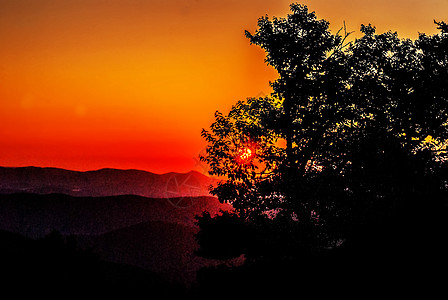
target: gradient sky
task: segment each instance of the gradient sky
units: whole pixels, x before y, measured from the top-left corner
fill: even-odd
[[[203,171],[195,160],[206,145],[200,135],[201,129],[212,124],[214,110],[226,111],[238,100],[270,93],[269,81],[276,79],[276,72],[264,63],[264,53],[244,37],[244,29],[255,31],[257,19],[262,15],[283,16],[288,12],[291,1],[275,0],[255,1],[225,0],[164,0],[0,0],[0,166],[48,166],[79,170],[91,170],[106,167],[125,169],[133,168],[162,173],[171,171],[186,172],[192,169]],[[360,24],[372,23],[381,32],[388,30],[398,31],[400,37],[416,38],[419,32],[430,34],[437,32],[432,19],[448,20],[448,0],[378,0],[374,1],[324,0],[302,1],[321,18],[327,19],[335,32],[345,21],[349,31],[359,31]]]

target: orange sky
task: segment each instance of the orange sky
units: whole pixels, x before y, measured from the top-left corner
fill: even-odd
[[[268,81],[276,78],[276,72],[263,63],[264,53],[255,46],[250,46],[244,35],[245,28],[253,32],[260,15],[281,16],[287,14],[290,1],[268,0],[263,1],[213,0],[107,0],[0,0],[0,166],[51,166],[79,170],[89,170],[107,167],[126,169],[133,168],[162,173],[172,171],[185,172],[192,169],[202,170],[195,160],[206,144],[200,136],[201,129],[210,125],[215,110],[227,111],[237,100],[270,92]],[[379,32],[390,29],[398,31],[401,37],[417,37],[418,32],[436,33],[433,19],[448,20],[448,1],[440,0],[380,0],[374,1],[314,0],[302,1],[321,18],[329,20],[333,29],[337,30],[345,20],[349,31],[358,30],[361,23],[373,23]]]

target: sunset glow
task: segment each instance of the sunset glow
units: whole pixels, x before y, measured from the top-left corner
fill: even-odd
[[[126,169],[141,169],[159,173],[174,171],[205,170],[196,159],[206,145],[200,134],[201,129],[209,126],[216,110],[226,112],[238,100],[270,94],[269,82],[277,78],[276,72],[264,63],[264,52],[245,39],[244,30],[255,31],[259,16],[284,16],[289,10],[290,1],[267,0],[263,1],[199,0],[150,1],[90,0],[0,0],[0,114],[0,166],[50,166],[78,170],[92,170],[106,167]],[[373,23],[379,32],[389,30],[398,31],[400,36],[416,38],[419,32],[430,34],[437,32],[432,19],[448,21],[448,2],[432,0],[425,1],[383,0],[371,2],[343,0],[337,1],[312,0],[303,2],[320,17],[330,21],[332,30],[336,31],[346,22],[348,31],[359,31],[360,23]],[[248,148],[240,159],[249,159],[253,154]]]
[[[238,152],[238,157],[241,162],[245,162],[251,159],[252,157],[252,150],[248,148],[243,148],[245,149],[240,149]]]

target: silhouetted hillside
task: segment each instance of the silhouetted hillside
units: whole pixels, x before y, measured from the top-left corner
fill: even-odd
[[[159,221],[187,226],[194,226],[194,217],[204,211],[215,214],[222,210],[230,209],[229,205],[219,203],[218,199],[211,197],[206,197],[163,199],[148,198],[131,195],[108,197],[76,197],[60,194],[53,194],[43,195],[23,193],[15,194],[0,195],[0,229],[19,233],[32,238],[39,238],[55,230],[59,231],[64,235],[97,235],[144,222]]]
[[[214,182],[209,178],[197,172],[190,172],[185,174],[171,173],[160,175],[142,171],[105,169],[87,172],[78,172],[52,168],[0,168],[0,203],[0,229],[20,234],[33,239],[40,239],[54,231],[60,232],[64,237],[75,235],[81,249],[90,249],[103,260],[141,268],[153,272],[171,282],[189,285],[195,280],[196,271],[202,267],[214,265],[213,261],[198,257],[193,252],[198,248],[194,235],[197,231],[195,216],[207,212],[213,215],[222,210],[229,210],[231,206],[219,203],[216,198],[209,196],[207,187]]]
[[[139,267],[156,273],[171,282],[189,285],[195,280],[196,271],[201,267],[214,265],[213,261],[197,257],[194,253],[198,246],[194,236],[198,229],[195,224],[195,216],[205,211],[213,215],[222,210],[230,210],[229,205],[219,203],[217,199],[212,197],[157,199],[131,195],[104,197],[76,197],[60,194],[49,194],[45,195],[22,193],[14,194],[0,195],[0,229],[18,233],[34,239],[42,238],[56,230],[64,236],[75,235],[81,249],[91,248],[102,260]]]
[[[15,233],[0,231],[0,261],[1,271],[0,284],[3,294],[7,293],[14,298],[27,295],[35,297],[40,296],[57,296],[63,298],[70,296],[99,295],[103,296],[118,295],[115,293],[123,293],[128,296],[133,295],[155,296],[162,293],[166,296],[181,296],[183,291],[179,286],[175,286],[164,281],[155,273],[139,268],[107,262],[98,258],[95,254],[78,248],[73,238],[66,238],[55,232],[41,239],[35,240],[27,238]]]
[[[209,196],[208,187],[216,181],[196,171],[191,171],[187,173],[176,173],[156,174],[149,172],[137,170],[129,170],[103,169],[95,171],[80,172],[54,168],[26,167],[14,168],[0,167],[0,193],[10,193],[23,192],[43,194],[56,193],[60,193],[75,196],[94,196],[92,197],[123,195],[137,195],[154,198],[165,198],[188,197]]]
[[[218,261],[203,258],[195,255],[194,251],[199,247],[193,235],[197,232],[197,228],[180,224],[168,223],[159,221],[142,223],[96,236],[78,236],[77,239],[83,248],[91,248],[103,258],[108,261],[129,265],[136,266],[155,272],[170,282],[178,283],[189,286],[196,280],[196,273],[201,267],[217,265]],[[241,259],[228,260],[228,263],[238,263]]]

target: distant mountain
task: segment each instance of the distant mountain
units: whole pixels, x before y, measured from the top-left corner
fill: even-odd
[[[205,211],[213,215],[222,210],[230,210],[230,205],[220,203],[215,197],[200,197],[160,199],[148,198],[132,195],[101,197],[77,197],[61,194],[48,194],[44,195],[24,193],[8,194],[0,195],[0,229],[19,233],[32,238],[40,238],[54,230],[58,231],[64,235],[97,235],[138,224],[146,222],[153,222],[158,221],[191,227],[195,227],[195,216]]]
[[[165,198],[188,197],[210,196],[208,189],[210,185],[216,184],[216,180],[195,171],[191,171],[187,173],[175,173],[157,174],[145,171],[135,170],[102,169],[94,171],[88,171],[84,172],[67,170],[55,168],[23,167],[14,168],[8,167],[0,167],[0,193],[13,193],[22,192],[42,194],[58,193],[76,196],[90,196],[94,197],[124,195],[137,195],[152,198]]]
[[[80,248],[90,249],[106,261],[142,268],[155,273],[172,283],[188,285],[195,281],[196,271],[205,266],[209,266],[216,262],[195,256],[195,251],[198,246],[194,236],[198,229],[195,223],[195,217],[205,211],[215,216],[221,210],[231,210],[230,205],[220,203],[215,197],[187,197],[164,199],[149,198],[132,195],[101,197],[77,197],[61,194],[44,194],[17,193],[0,195],[0,230],[17,233],[29,238],[37,239],[42,238],[56,230],[64,236],[74,236]]]
[[[207,212],[213,215],[222,210],[229,210],[232,206],[220,202],[209,194],[208,187],[216,181],[198,172],[157,174],[136,170],[103,169],[95,171],[80,172],[54,168],[25,167],[17,168],[0,167],[0,230],[21,234],[27,238],[40,239],[56,230],[65,237],[73,235],[82,249],[90,249],[106,261],[141,268],[176,284],[189,285],[194,282],[196,273],[201,267],[208,266],[216,262],[196,256],[195,251],[198,246],[194,236],[198,229],[195,223],[195,216]]]

